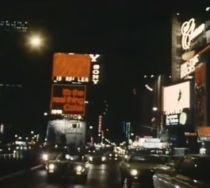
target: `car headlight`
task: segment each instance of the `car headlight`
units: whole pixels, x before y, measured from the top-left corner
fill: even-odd
[[[51,163],[51,164],[48,165],[48,171],[50,172],[54,172],[55,166],[55,165]]]
[[[124,158],[127,159],[128,159],[128,155],[125,155]]]
[[[139,173],[138,172],[136,169],[131,169],[130,171],[130,175],[135,176]]]
[[[54,170],[55,169],[55,165],[53,164],[49,164],[48,168],[51,170]]]
[[[68,154],[66,154],[65,157],[66,160],[71,160],[71,156]]]
[[[75,172],[77,175],[81,175],[85,173],[85,168],[83,166],[79,165],[75,167]]]
[[[93,161],[93,157],[90,156],[89,159],[89,161]]]
[[[84,169],[81,165],[79,165],[75,167],[75,169],[77,172],[81,172],[85,170]]]
[[[42,159],[43,161],[47,161],[48,159],[48,154],[44,153],[43,155],[42,153]]]
[[[106,157],[104,156],[102,156],[101,160],[104,161],[106,160]]]

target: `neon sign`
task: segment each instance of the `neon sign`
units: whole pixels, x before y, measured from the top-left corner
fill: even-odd
[[[94,84],[97,84],[99,81],[100,69],[100,65],[96,64],[94,66],[93,64],[92,76],[92,80]]]
[[[93,55],[95,54],[89,54],[90,59],[91,57],[91,62],[93,63],[92,72],[92,81],[94,85],[98,84],[100,76],[100,65],[98,63],[98,58],[101,56],[98,54]]]
[[[94,54],[96,55],[92,54],[89,54],[90,59],[91,57],[91,62],[97,62],[97,59],[101,56],[98,54]]]
[[[199,27],[195,28],[195,20],[196,19],[192,18],[188,21],[186,21],[182,24],[181,28],[182,40],[181,39],[182,48],[185,50],[190,49],[191,44],[192,40],[196,38],[199,35],[205,30],[205,24],[201,24]]]
[[[180,68],[181,72],[180,74],[180,78],[183,78],[188,75],[194,72],[195,70],[195,68],[199,61],[199,55],[197,55],[195,56],[188,61],[184,62],[181,66]]]

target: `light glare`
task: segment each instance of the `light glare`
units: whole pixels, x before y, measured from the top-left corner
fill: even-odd
[[[41,43],[41,39],[37,36],[35,36],[31,38],[31,45],[35,47],[41,46],[40,45]]]
[[[205,8],[206,12],[210,11],[210,6],[208,6],[207,8],[206,6],[206,10]]]

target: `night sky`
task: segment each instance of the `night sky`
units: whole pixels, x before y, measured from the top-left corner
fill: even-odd
[[[1,33],[0,38],[0,78],[3,83],[19,83],[24,86],[20,91],[19,95],[12,99],[8,104],[12,109],[8,107],[6,117],[11,112],[14,118],[14,123],[19,122],[17,127],[31,128],[35,127],[44,130],[43,125],[43,112],[48,111],[49,99],[49,89],[52,54],[56,52],[99,53],[103,55],[105,81],[101,92],[108,101],[110,106],[110,117],[109,121],[112,127],[124,120],[133,120],[138,116],[135,105],[138,100],[135,99],[136,94],[141,95],[144,83],[143,74],[170,74],[170,44],[171,36],[170,25],[172,13],[180,10],[193,11],[196,7],[191,3],[190,9],[187,1],[178,1],[165,3],[165,1],[140,1],[132,2],[127,0],[115,1],[117,2],[109,1],[52,1],[6,1],[1,0],[0,9],[0,19],[19,20],[17,19],[29,21],[29,32],[33,30],[42,32],[46,37],[47,47],[41,52],[33,52],[28,50],[24,44],[24,33]],[[117,132],[119,129],[115,127],[114,131]]]

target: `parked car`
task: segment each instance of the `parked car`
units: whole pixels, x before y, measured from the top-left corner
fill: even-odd
[[[46,168],[47,172],[48,180],[53,180],[61,178],[75,178],[79,179],[82,183],[86,183],[89,167],[88,163],[84,160],[84,156],[81,155],[76,153],[61,153],[57,155],[57,157],[53,160],[48,160],[47,163]]]
[[[126,179],[127,185],[129,187],[131,187],[133,182],[137,182],[141,184],[143,184],[145,183],[149,185],[150,184],[151,186],[152,178],[153,174],[156,169],[164,169],[166,164],[168,161],[169,156],[165,155],[156,155],[146,154],[136,153],[132,153],[132,154],[120,162],[119,166],[121,177],[121,184],[123,185]]]
[[[209,176],[210,172],[210,155],[188,154],[182,158],[175,164],[173,168],[168,171],[160,172],[156,172],[153,176],[153,184],[155,188],[209,188],[210,186],[210,180]]]

